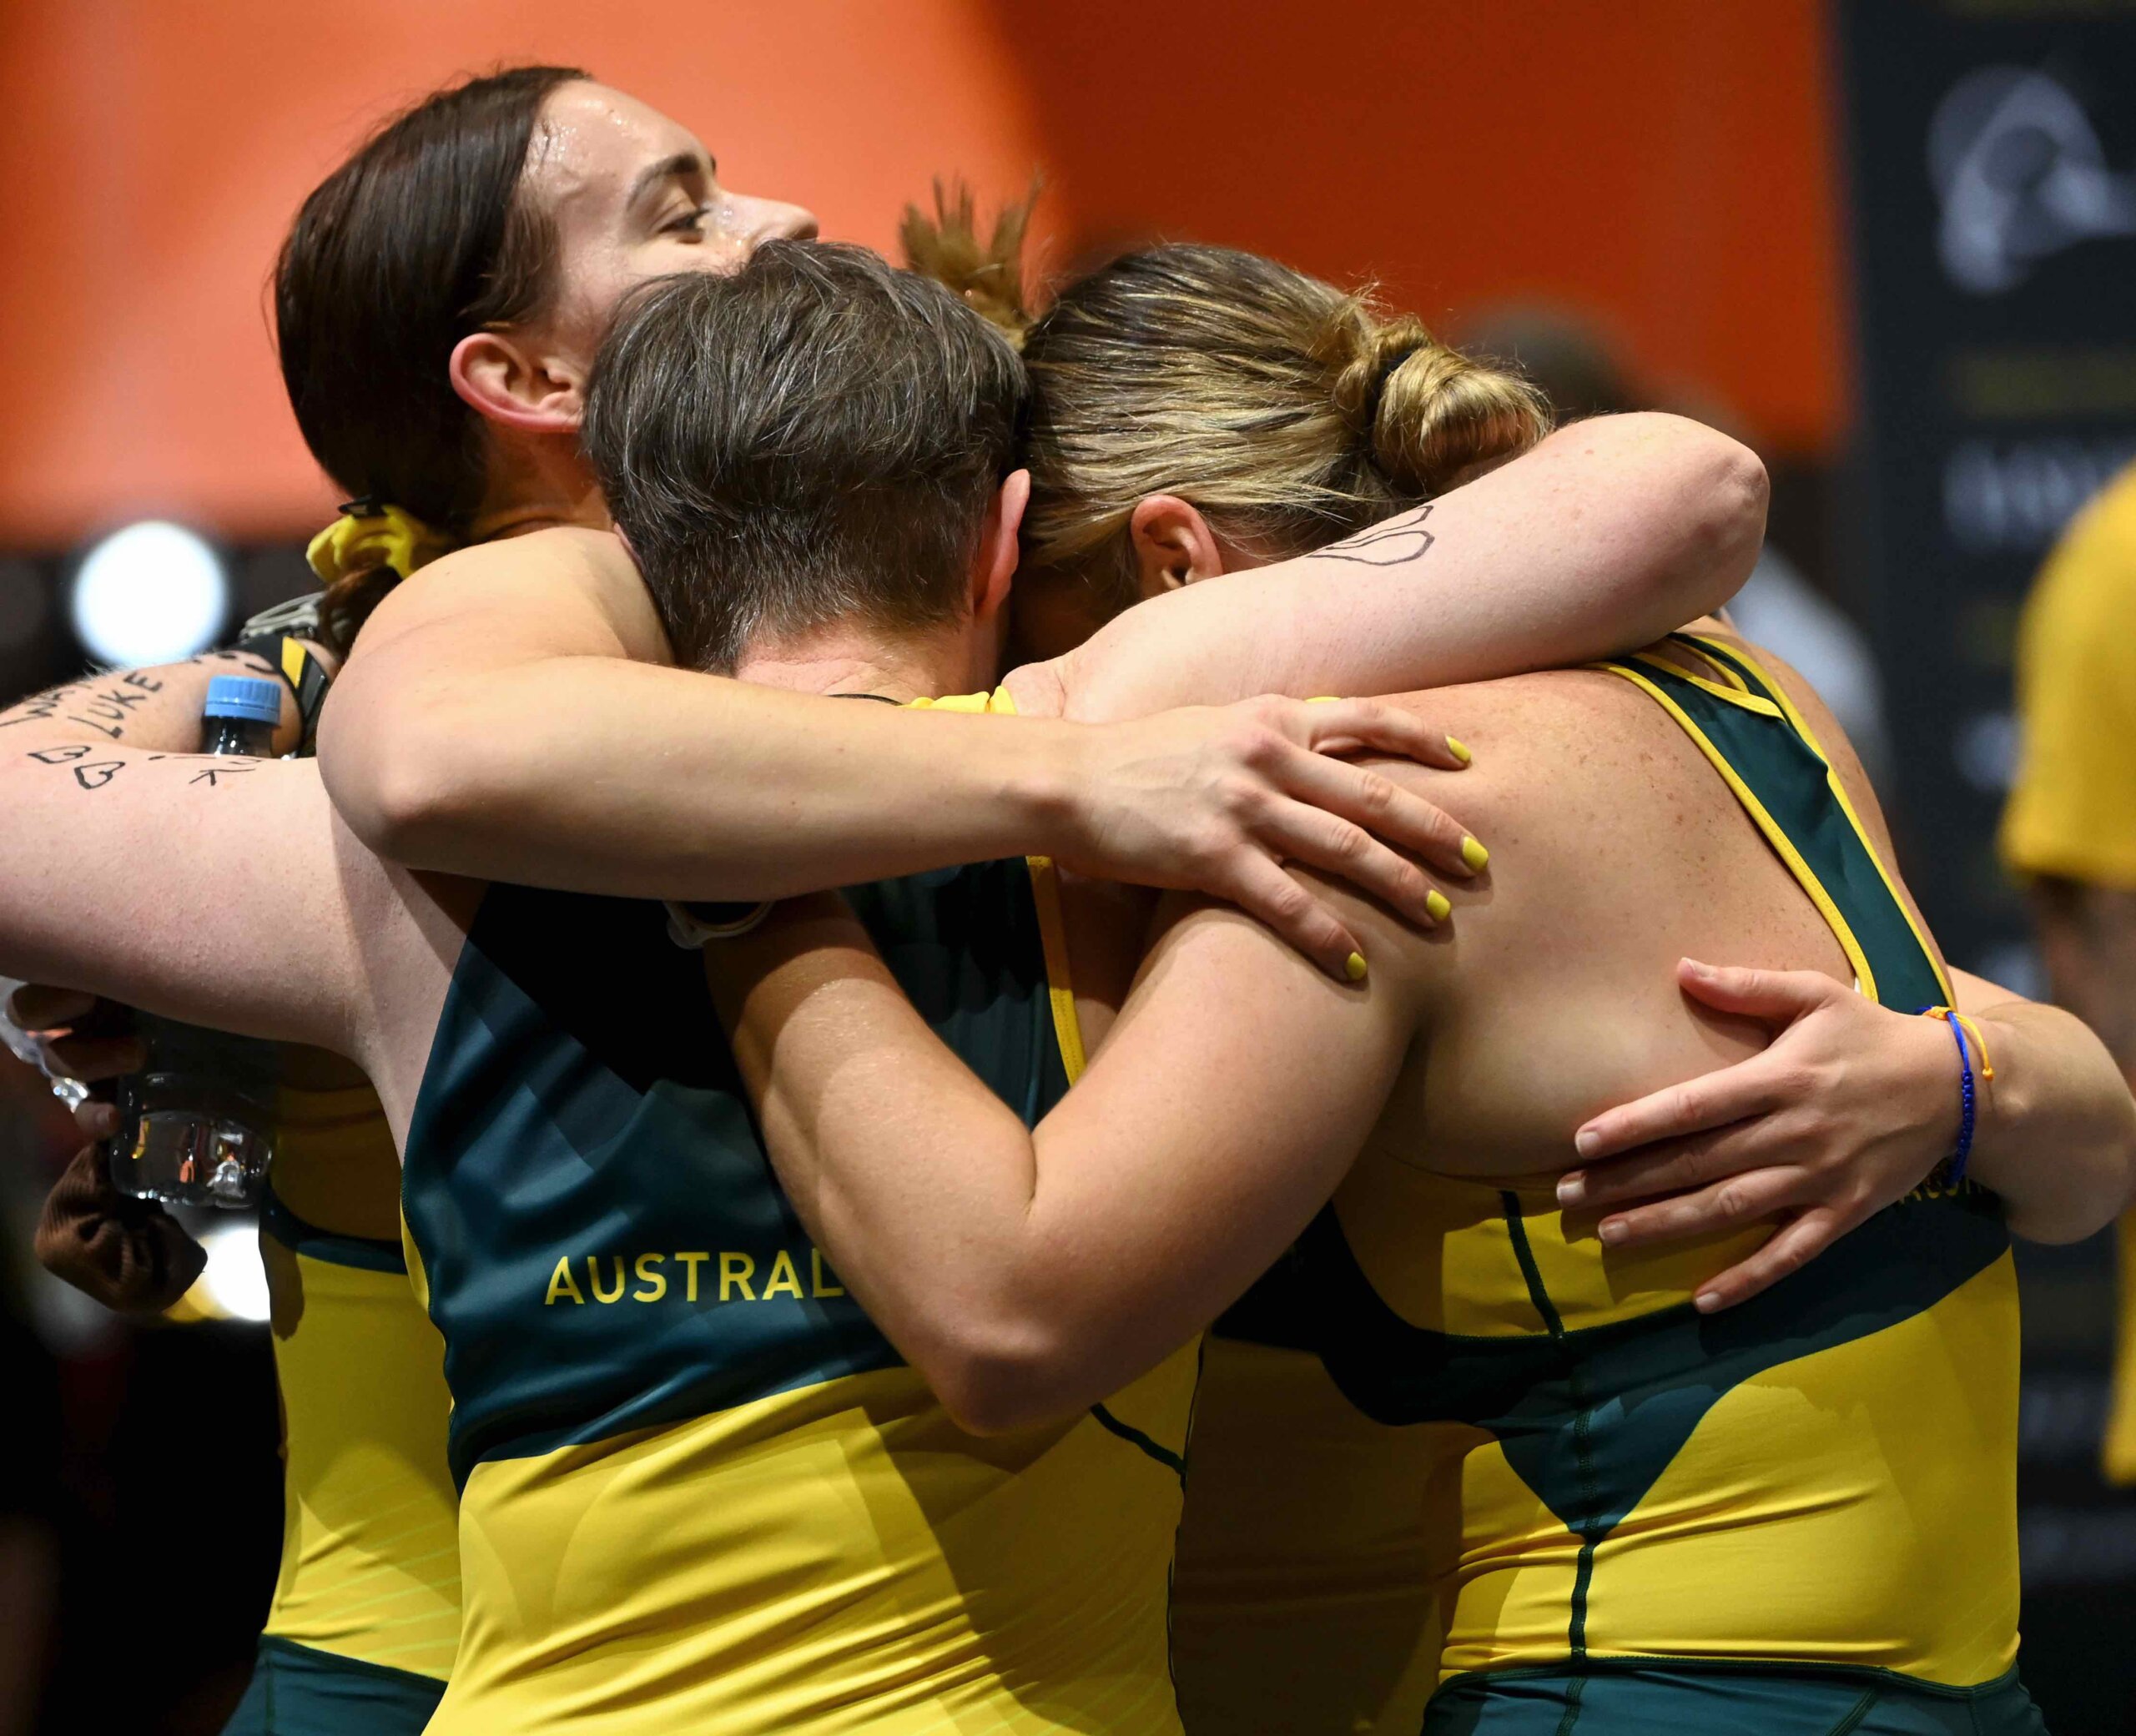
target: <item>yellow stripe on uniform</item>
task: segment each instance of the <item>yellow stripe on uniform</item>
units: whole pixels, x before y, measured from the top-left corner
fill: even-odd
[[[1937,948],[1922,928],[1909,900],[1902,894],[1848,795],[1845,784],[1810,725],[1781,685],[1771,678],[1748,654],[1696,636],[1686,636],[1694,642],[1715,652],[1726,668],[1730,660],[1741,663],[1757,676],[1805,743],[1826,763],[1828,787],[1841,812],[1851,827],[1943,985],[1947,1001],[1953,997],[1947,970]],[[1862,992],[1875,998],[1865,979]]]
[[[1076,1009],[1055,865],[1049,857],[1027,857],[1041,933],[1051,1009],[1058,1042],[1071,1084],[1079,1079],[1087,1062]],[[914,699],[912,707],[967,714],[1017,715],[1017,707],[1005,685],[989,692]]]
[[[1179,1501],[1177,1482],[1128,1452],[1091,1416],[977,1443],[952,1426],[916,1373],[899,1368],[824,1382],[672,1426],[529,1457],[489,1459],[475,1467],[462,1498],[467,1643],[431,1736],[487,1736],[503,1729],[620,1736],[657,1730],[845,1732],[859,1728],[846,1708],[866,1706],[869,1736],[1106,1731],[1117,1736],[1177,1736],[1166,1658],[1165,1584]],[[1091,1603],[1092,1565],[1073,1557],[1102,1541],[1111,1552],[1109,1599]]]
[[[301,1223],[294,1247],[271,1228],[260,1235],[285,1427],[285,1532],[280,1572],[264,1633],[324,1653],[441,1680],[450,1675],[460,1635],[457,1502],[445,1453],[450,1403],[442,1370],[443,1345],[402,1272],[350,1261],[390,1257],[397,1216],[399,1162],[375,1097],[368,1089],[285,1089],[278,1094],[271,1225]]]

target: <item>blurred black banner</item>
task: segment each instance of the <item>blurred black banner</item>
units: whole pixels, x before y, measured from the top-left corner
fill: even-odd
[[[2015,747],[2009,720],[2009,661],[2016,608],[2042,558],[2075,511],[2136,452],[2136,3],[2095,0],[1836,0],[1845,84],[1861,394],[1858,558],[1886,676],[1902,804],[1916,849],[1907,863],[1912,886],[1957,963],[2008,969],[2025,933],[2022,909],[1996,868],[1990,847]]]
[[[1851,549],[1886,682],[1902,848],[1909,880],[1953,962],[2037,991],[2022,903],[1995,863],[1992,836],[2015,757],[2010,663],[2018,609],[2043,556],[2076,511],[2136,453],[2136,0],[1833,0],[1843,85],[1861,396]],[[2110,1253],[2101,1239],[2075,1250],[2021,1249],[2026,1321],[2019,1507],[2026,1580],[2023,1673],[2059,1736],[2136,1731],[2136,1494],[2104,1488],[2095,1469],[2113,1318]]]

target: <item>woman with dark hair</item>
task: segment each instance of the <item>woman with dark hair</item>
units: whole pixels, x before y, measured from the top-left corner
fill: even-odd
[[[386,125],[307,198],[280,252],[275,294],[280,361],[290,404],[309,446],[352,504],[315,557],[328,566],[325,631],[344,649],[377,598],[408,571],[450,548],[547,525],[607,522],[575,451],[575,397],[616,297],[632,283],[670,271],[732,269],[766,235],[813,235],[814,219],[799,208],[726,190],[704,146],[676,123],[576,68],[531,65],[471,80],[435,94]]]
[[[730,269],[763,235],[813,233],[806,212],[719,189],[702,146],[676,123],[572,68],[521,67],[447,87],[385,123],[305,200],[277,261],[275,302],[282,370],[300,427],[330,473],[362,502],[315,549],[327,590],[309,607],[277,611],[231,652],[124,677],[130,704],[108,733],[124,746],[179,752],[197,749],[204,685],[212,674],[243,669],[288,682],[280,747],[306,752],[327,684],[371,605],[401,575],[447,547],[526,525],[601,520],[541,398],[597,338],[602,310],[636,278],[696,266]],[[444,1454],[447,1408],[436,1336],[409,1288],[398,1231],[398,1161],[382,1111],[363,1075],[336,1055],[287,1048],[261,1232],[285,1432],[284,1546],[252,1681],[229,1727],[231,1736],[416,1732],[431,1718],[456,1651],[460,1617],[456,1502]],[[116,1308],[157,1312],[199,1271],[199,1254],[159,1210],[114,1195],[93,1145],[56,1191],[38,1241],[45,1263]],[[27,1015],[43,1025],[87,1025],[93,1015],[83,998],[24,991]],[[61,1055],[94,1078],[123,1060],[125,1044],[106,1037],[60,1043]],[[81,1117],[93,1139],[117,1130],[110,1107],[93,1102]]]

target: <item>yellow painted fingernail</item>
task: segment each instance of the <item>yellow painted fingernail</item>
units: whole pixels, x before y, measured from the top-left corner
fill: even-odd
[[[1360,953],[1353,951],[1348,955],[1345,965],[1346,973],[1350,981],[1356,982],[1363,979],[1368,973],[1367,961]]]
[[[1335,703],[1339,702],[1338,696],[1319,696],[1307,699],[1306,702],[1311,704]]]
[[[1473,752],[1464,743],[1449,735],[1445,738],[1447,748],[1462,765],[1466,766],[1473,762]]]
[[[1489,855],[1488,849],[1472,836],[1464,835],[1461,848],[1462,858],[1471,872],[1480,873],[1488,864]]]
[[[1446,897],[1435,888],[1427,893],[1426,910],[1434,922],[1444,921],[1450,913],[1451,905]]]

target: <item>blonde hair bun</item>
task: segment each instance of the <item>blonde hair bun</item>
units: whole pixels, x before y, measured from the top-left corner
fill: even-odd
[[[1370,462],[1400,494],[1428,500],[1455,486],[1471,468],[1518,455],[1549,433],[1552,418],[1546,397],[1537,387],[1512,370],[1474,360],[1437,340],[1413,315],[1378,320],[1363,297],[1351,298],[1330,330],[1331,346],[1348,351],[1332,394],[1338,406],[1350,417]]]
[[[1515,454],[1542,437],[1549,424],[1542,396],[1515,375],[1474,363],[1434,341],[1421,322],[1385,313],[1368,291],[1349,292],[1259,254],[1195,244],[1169,244],[1131,251],[1062,287],[1026,332],[1021,351],[1032,391],[1025,450],[1032,488],[1022,527],[1025,586],[1061,584],[1087,612],[1108,615],[1136,601],[1142,580],[1131,525],[1136,502],[1159,493],[1188,501],[1222,539],[1260,560],[1279,560],[1334,542],[1441,492],[1476,465]],[[945,263],[981,254],[962,192],[937,198],[938,219],[908,219],[908,255],[967,295],[995,293],[1015,280],[989,274],[975,279]]]
[[[941,283],[1000,330],[1019,348],[1033,320],[1025,304],[1021,257],[1030,216],[1040,191],[1035,183],[1024,199],[1005,204],[996,215],[990,239],[980,240],[975,199],[970,186],[959,179],[947,184],[939,179],[934,184],[934,211],[931,218],[916,204],[907,204],[899,228],[899,238],[906,268]]]

